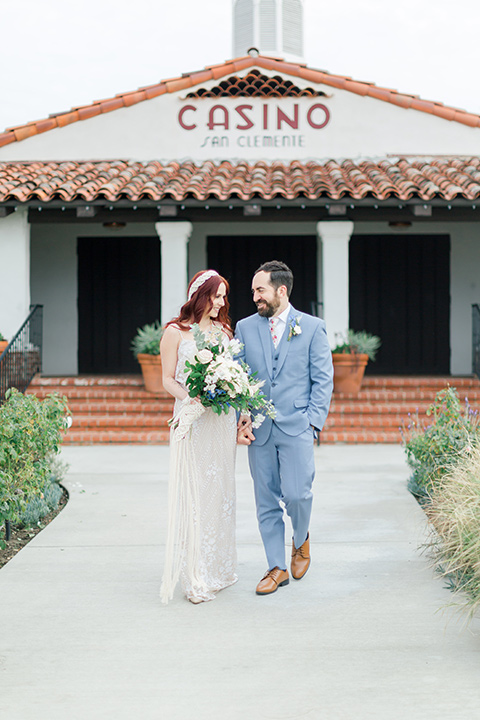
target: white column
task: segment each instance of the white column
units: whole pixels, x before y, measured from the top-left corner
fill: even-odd
[[[4,218],[0,218],[0,331],[9,341],[25,320],[29,313],[30,303],[30,227],[28,221],[28,211],[24,209],[13,213]]]
[[[161,241],[161,273],[162,277],[161,296],[161,321],[162,325],[177,315],[181,306],[186,302],[186,295],[188,283],[187,275],[188,255],[188,243],[192,230],[191,222],[180,221],[182,222],[156,222],[155,227]]]
[[[322,244],[323,302],[323,316],[326,323],[328,336],[331,346],[335,345],[335,333],[345,333],[349,326],[349,241],[353,232],[354,224],[350,221],[326,221],[317,223],[317,232]]]

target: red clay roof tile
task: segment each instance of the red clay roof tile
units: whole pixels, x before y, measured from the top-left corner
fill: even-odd
[[[77,111],[79,120],[85,120],[89,118],[100,114],[101,110],[99,106],[94,105],[92,106],[88,106],[80,108],[79,107]],[[59,124],[60,127],[60,121]]]
[[[137,92],[127,93],[123,95],[123,102],[126,107],[130,106],[147,99],[146,93],[141,91],[135,91]]]
[[[100,101],[99,105],[102,113],[109,112],[124,107],[124,102],[123,98],[112,98],[112,99]]]
[[[179,78],[174,80],[170,80],[165,83],[167,92],[170,93],[177,92],[185,89],[191,87],[191,83],[189,78]]]
[[[474,201],[480,197],[480,157],[432,157],[371,160],[329,160],[323,163],[294,161],[288,164],[280,162],[234,163],[226,161],[219,164],[209,161],[198,165],[190,161],[178,163],[112,161],[92,162],[0,162],[0,202],[26,202],[37,199],[46,202],[54,200],[91,202],[101,200],[115,202],[123,199],[160,201],[168,197],[181,202],[191,197],[201,201],[216,199],[223,201],[235,196],[245,201],[257,198],[265,200],[306,198],[313,201],[321,198],[358,200],[368,197],[383,200],[393,198],[404,201],[415,198],[427,201],[435,198],[450,201],[457,197]]]

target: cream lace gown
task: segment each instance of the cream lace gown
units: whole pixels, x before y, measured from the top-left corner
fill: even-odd
[[[236,414],[232,408],[228,414],[217,415],[208,407],[200,418],[195,420],[186,438],[177,442],[174,438],[172,430],[170,439],[171,460],[169,490],[169,512],[165,564],[161,593],[162,601],[166,603],[171,598],[178,579],[187,598],[199,601],[207,601],[215,598],[215,593],[236,582],[235,501]],[[178,350],[178,360],[174,379],[185,387],[185,361],[193,358],[196,348],[194,341],[182,338]],[[178,413],[180,403],[177,399],[174,414]]]

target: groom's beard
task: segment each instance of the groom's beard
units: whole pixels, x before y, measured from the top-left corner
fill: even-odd
[[[256,303],[258,313],[260,316],[269,318],[273,316],[279,307],[280,305],[280,300],[276,298],[270,303],[266,302],[268,301],[263,300]]]

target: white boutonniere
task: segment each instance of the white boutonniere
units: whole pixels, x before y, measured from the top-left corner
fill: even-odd
[[[289,334],[287,340],[287,342],[291,340],[293,336],[299,335],[302,333],[302,329],[300,325],[300,317],[298,316],[292,320],[289,325]]]

